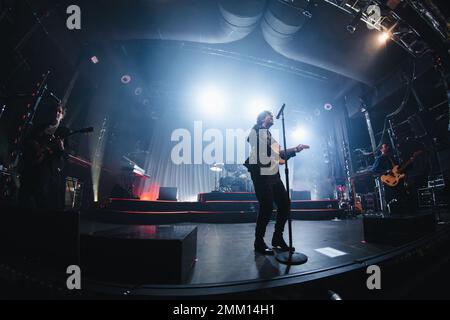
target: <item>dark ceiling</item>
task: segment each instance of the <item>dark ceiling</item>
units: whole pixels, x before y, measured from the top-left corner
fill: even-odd
[[[12,8],[3,20],[11,29],[2,29],[4,42],[9,49],[3,52],[4,57],[13,55],[21,66],[36,60],[42,65],[48,65],[65,73],[74,69],[82,56],[91,54],[89,48],[102,46],[118,64],[123,63],[113,48],[118,41],[126,47],[129,42],[154,42],[182,44],[203,53],[223,56],[233,59],[245,61],[297,75],[306,80],[317,83],[334,92],[334,98],[339,98],[356,86],[373,87],[395,71],[409,55],[392,41],[381,47],[374,39],[378,32],[368,29],[363,22],[358,23],[355,33],[350,34],[346,27],[353,18],[322,0],[313,0],[307,9],[313,14],[309,19],[291,6],[289,1],[275,0],[138,0],[131,1],[115,0],[43,0],[38,2],[32,1],[3,1]],[[75,4],[81,7],[82,27],[80,31],[70,31],[66,28],[67,6]],[[3,66],[5,82],[9,82],[17,67],[8,62]],[[38,47],[45,42],[50,42],[59,49],[50,53]],[[57,56],[61,56],[70,66],[63,69],[53,64],[64,64]],[[308,2],[295,0],[296,5]],[[11,61],[6,58],[1,61]]]
[[[75,1],[82,8],[83,18],[82,36],[95,41],[109,39],[123,40],[138,39],[154,39],[188,41],[197,43],[223,45],[236,43],[235,49],[246,51],[251,55],[265,55],[265,49],[261,53],[260,47],[268,47],[282,57],[330,71],[369,84],[374,84],[404,57],[404,52],[395,43],[389,43],[383,47],[374,40],[378,32],[368,29],[362,21],[358,26],[355,33],[351,34],[345,28],[353,18],[325,1],[315,1],[315,5],[311,5],[307,8],[312,14],[312,18],[307,18],[297,10],[280,0],[225,0],[213,1],[209,0],[133,1],[113,1],[109,0],[89,1]]]

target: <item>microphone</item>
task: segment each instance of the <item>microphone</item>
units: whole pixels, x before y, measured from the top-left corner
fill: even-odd
[[[71,130],[69,134],[70,135],[76,134],[79,133],[90,133],[94,131],[94,128],[92,127],[86,127],[88,128],[84,128],[76,130]]]
[[[285,104],[283,104],[281,108],[276,117],[277,121],[279,119],[284,110],[285,106]]]

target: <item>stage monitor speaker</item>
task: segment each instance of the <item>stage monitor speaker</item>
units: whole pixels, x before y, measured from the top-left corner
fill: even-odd
[[[164,200],[177,201],[177,187],[160,187],[158,200]]]
[[[4,209],[0,218],[0,256],[6,259],[8,256],[17,257],[26,257],[31,261],[39,261],[39,265],[44,266],[49,266],[56,269],[64,270],[70,265],[79,265],[79,212],[75,211],[62,211],[22,209],[12,208],[1,208]]]
[[[292,197],[291,195],[292,200],[311,200],[311,192],[309,191],[292,191]]]
[[[126,199],[131,199],[132,197],[132,196],[128,190],[117,184],[112,188],[111,194],[111,198]]]
[[[82,234],[81,239],[81,267],[88,277],[102,281],[141,284],[185,284],[191,275],[197,254],[197,226],[157,225],[140,225],[138,226],[125,226]]]
[[[427,214],[419,214],[410,216],[392,215],[389,216],[377,214],[368,214],[363,216],[364,237],[365,241],[369,242],[392,245],[398,245],[418,239],[434,231],[436,226],[436,220],[434,214],[431,213]]]

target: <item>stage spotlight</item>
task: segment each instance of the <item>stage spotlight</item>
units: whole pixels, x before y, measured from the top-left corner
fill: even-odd
[[[134,92],[135,95],[138,96],[142,94],[143,89],[141,87],[137,87]]]
[[[132,79],[130,75],[123,75],[121,78],[121,82],[124,84],[126,84],[130,83]]]
[[[367,23],[367,28],[370,30],[376,29],[376,26],[379,25],[381,18],[381,11],[380,7],[376,4],[373,4],[368,6],[366,10],[367,18],[366,25]]]
[[[385,31],[383,32],[378,36],[378,40],[380,44],[384,44],[391,38],[391,34],[388,32]]]
[[[331,111],[333,109],[333,105],[329,103],[327,103],[324,105],[324,109],[327,111]]]
[[[252,100],[249,105],[247,111],[248,109],[248,115],[252,120],[256,119],[259,114],[265,110],[272,111],[270,107],[268,106],[272,105],[268,101],[268,100],[260,98],[255,98],[257,99]]]
[[[305,128],[301,127],[297,127],[292,133],[292,138],[296,141],[302,140],[303,142],[308,136],[308,132]]]
[[[225,95],[219,89],[215,88],[208,88],[203,90],[199,95],[199,103],[202,110],[207,112],[210,114],[217,114],[222,112],[225,106]]]

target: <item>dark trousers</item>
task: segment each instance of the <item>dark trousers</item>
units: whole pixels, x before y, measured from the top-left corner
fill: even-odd
[[[409,199],[407,198],[406,193],[405,187],[402,180],[398,185],[394,187],[390,187],[385,184],[384,188],[386,204],[391,204],[389,205],[391,214],[403,214],[407,213]]]
[[[281,235],[283,233],[286,222],[288,218],[289,210],[289,199],[285,187],[278,174],[276,177],[263,177],[263,180],[259,177],[252,177],[256,195],[259,203],[259,209],[256,226],[255,235],[255,242],[263,241],[268,223],[270,221],[273,209],[273,203],[275,203],[277,207],[277,212],[275,228],[275,234]]]
[[[60,210],[64,210],[65,180],[62,176],[49,176],[42,179],[35,181],[26,178],[22,180],[20,190],[19,188],[18,207],[26,209],[39,209]]]

